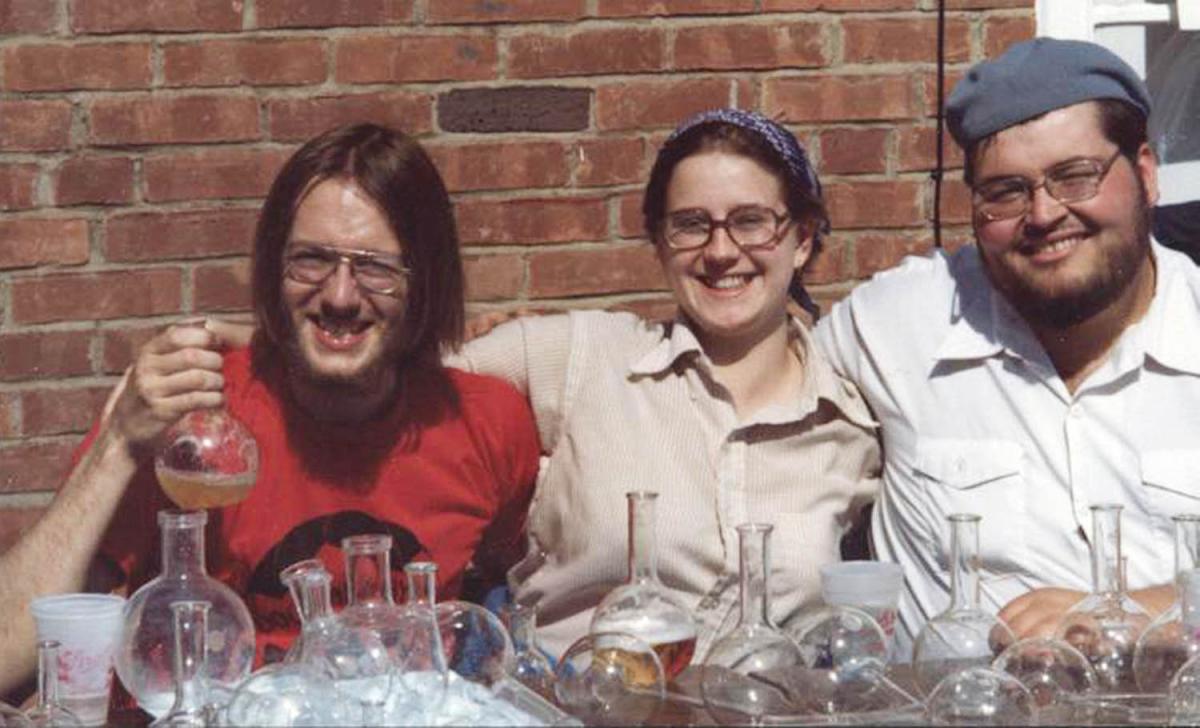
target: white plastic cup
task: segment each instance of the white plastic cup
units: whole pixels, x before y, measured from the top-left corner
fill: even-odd
[[[75,714],[84,725],[97,726],[106,724],[114,661],[122,628],[125,598],[116,595],[74,593],[40,597],[31,601],[31,611],[35,621],[38,640],[56,640],[61,644],[58,655],[58,688],[60,703]]]
[[[872,561],[847,561],[824,565],[821,570],[823,600],[829,605],[857,607],[873,616],[889,638],[894,636],[899,598],[903,583],[903,570],[897,563]]]

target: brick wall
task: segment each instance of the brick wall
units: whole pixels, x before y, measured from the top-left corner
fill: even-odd
[[[275,172],[298,142],[337,122],[371,118],[418,134],[434,156],[456,199],[472,309],[520,305],[624,307],[660,315],[670,308],[660,275],[640,230],[640,191],[657,145],[673,124],[691,112],[726,104],[754,108],[785,121],[809,147],[826,183],[835,232],[809,272],[810,288],[826,303],[906,253],[930,248],[934,146],[936,0],[0,0],[0,549],[37,517],[63,476],[68,457],[139,341],[183,313],[245,310],[248,248],[258,204]],[[946,44],[951,82],[969,63],[1034,33],[1033,0],[948,0]],[[952,180],[942,203],[947,244],[966,241],[964,190]]]

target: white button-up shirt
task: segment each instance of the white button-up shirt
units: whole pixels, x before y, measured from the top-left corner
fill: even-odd
[[[948,515],[958,512],[981,514],[981,606],[996,611],[1031,588],[1049,586],[1091,590],[1090,506],[1107,502],[1123,504],[1122,535],[1130,589],[1168,582],[1173,576],[1172,514],[1200,511],[1200,271],[1184,256],[1153,243],[1157,274],[1155,296],[1146,315],[1122,334],[1103,363],[1071,394],[1025,321],[989,283],[976,248],[912,259],[858,288],[820,323],[815,338],[837,370],[858,384],[880,423],[884,453],[884,486],[873,516],[872,537],[879,558],[903,565],[907,584],[900,608],[897,655],[905,655],[923,623],[949,607]]]
[[[507,379],[530,396],[545,453],[529,517],[530,552],[509,576],[517,601],[538,604],[540,644],[557,656],[586,632],[596,603],[627,578],[626,491],[657,490],[658,571],[664,586],[698,621],[697,662],[713,639],[737,621],[738,524],[753,521],[772,523],[770,585],[773,617],[780,623],[820,599],[819,566],[839,559],[839,542],[859,510],[874,495],[878,485],[879,451],[867,406],[852,385],[837,376],[809,342],[809,335],[799,323],[791,322],[792,346],[803,363],[805,379],[799,396],[739,419],[728,391],[715,379],[711,363],[685,321],[663,324],[644,322],[630,314],[575,310],[567,315],[531,317],[510,322],[467,344],[453,363]]]

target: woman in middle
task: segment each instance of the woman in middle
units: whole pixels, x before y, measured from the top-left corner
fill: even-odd
[[[659,152],[644,195],[645,226],[679,309],[674,321],[650,323],[628,313],[582,311],[513,320],[466,345],[453,364],[510,380],[531,399],[545,454],[528,520],[530,551],[509,576],[514,600],[539,605],[539,642],[556,656],[587,631],[594,607],[627,577],[626,491],[657,490],[658,575],[674,598],[692,614],[698,626],[698,660],[723,627],[736,621],[738,560],[737,525],[755,520],[774,524],[771,583],[775,619],[781,622],[819,597],[819,566],[839,559],[839,540],[875,492],[880,464],[873,419],[852,385],[837,376],[815,348],[803,323],[787,314],[789,291],[803,295],[799,277],[828,225],[819,181],[793,134],[759,114],[723,108],[693,117],[676,129]]]

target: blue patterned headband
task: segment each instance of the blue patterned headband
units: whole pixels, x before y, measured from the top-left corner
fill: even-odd
[[[682,122],[667,139],[664,146],[668,146],[676,139],[699,125],[716,122],[724,122],[753,133],[765,141],[780,157],[794,179],[818,199],[822,199],[822,189],[821,184],[803,148],[793,134],[777,123],[758,113],[734,108],[722,108],[699,113]]]

